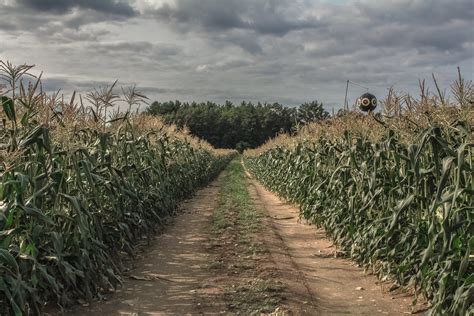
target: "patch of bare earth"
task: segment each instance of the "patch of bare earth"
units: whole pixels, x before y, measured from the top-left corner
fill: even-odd
[[[397,315],[410,314],[425,310],[425,306],[419,305],[412,307],[413,296],[403,291],[389,291],[393,284],[381,282],[373,275],[368,275],[359,267],[349,260],[338,256],[336,248],[327,238],[323,229],[317,229],[313,226],[303,223],[299,219],[299,210],[293,206],[284,203],[274,194],[267,190],[247,173],[250,193],[257,209],[263,210],[267,216],[267,233],[264,240],[270,252],[281,282],[287,285],[286,303],[289,309],[289,314],[302,315]]]

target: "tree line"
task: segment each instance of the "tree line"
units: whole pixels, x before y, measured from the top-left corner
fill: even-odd
[[[167,124],[176,124],[180,129],[186,126],[192,134],[204,139],[217,148],[234,148],[241,151],[247,148],[255,148],[279,133],[293,133],[299,125],[328,118],[329,114],[324,108],[322,103],[315,101],[305,103],[298,107],[289,107],[276,103],[260,103],[243,102],[237,105],[227,101],[223,104],[218,104],[213,102],[191,103],[176,101],[159,102],[155,101],[145,110],[148,114],[161,116]]]

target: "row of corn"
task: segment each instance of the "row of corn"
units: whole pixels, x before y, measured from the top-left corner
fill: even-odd
[[[474,211],[473,207],[474,185],[473,125],[474,111],[472,104],[451,105],[439,104],[439,98],[425,98],[417,104],[385,119],[375,116],[364,116],[354,113],[303,128],[295,138],[283,135],[259,149],[246,152],[246,166],[265,186],[287,200],[300,205],[301,216],[322,227],[339,248],[354,260],[384,279],[391,279],[397,286],[414,288],[417,294],[415,301],[422,295],[429,303],[430,313],[434,315],[459,315],[474,314]]]
[[[14,87],[1,96],[0,163],[0,315],[40,314],[47,303],[64,306],[83,300],[89,300],[121,284],[122,260],[127,253],[133,256],[136,243],[156,232],[175,211],[178,203],[198,187],[210,181],[229,160],[232,153],[218,151],[192,137],[175,132],[154,118],[128,114],[109,120],[96,109],[107,110],[107,104],[100,105],[107,97],[107,93],[96,95],[97,109],[58,100],[39,91],[38,84]]]

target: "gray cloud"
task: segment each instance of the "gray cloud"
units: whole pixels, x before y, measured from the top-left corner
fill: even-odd
[[[159,20],[173,23],[179,29],[183,31],[188,31],[196,27],[200,27],[208,31],[221,31],[237,29],[251,30],[261,34],[268,34],[281,36],[293,31],[308,28],[313,28],[317,26],[317,21],[300,18],[296,18],[288,14],[292,9],[291,2],[278,0],[272,1],[230,0],[226,1],[214,0],[204,0],[200,1],[186,0],[177,0],[174,5],[164,4],[161,8],[149,13],[156,16]]]
[[[172,4],[165,4],[157,9],[147,11],[162,22],[169,25],[179,32],[192,32],[208,38],[215,47],[226,43],[238,46],[250,54],[261,54],[265,52],[262,38],[266,36],[287,37],[298,37],[299,43],[289,40],[297,45],[307,42],[315,43],[314,47],[307,50],[308,56],[322,58],[356,52],[370,46],[375,50],[390,48],[394,49],[431,48],[441,51],[465,50],[463,44],[473,40],[473,33],[468,30],[473,27],[474,6],[470,0],[456,0],[448,2],[441,0],[424,1],[420,0],[403,0],[390,2],[362,1],[350,2],[344,6],[305,1],[295,1],[205,0],[201,1],[185,0],[177,0]]]
[[[258,35],[252,32],[252,33],[245,32],[241,30],[233,30],[223,33],[213,33],[209,35],[211,45],[218,49],[223,46],[234,45],[239,47],[246,52],[253,55],[263,54],[263,49],[261,45],[260,40]]]
[[[84,78],[53,82],[51,86],[58,87],[63,83],[66,91],[77,87],[84,90],[104,81],[112,81],[117,78],[129,82],[136,82],[153,99],[212,100],[222,102],[227,99],[236,102],[243,100],[281,101],[293,105],[314,99],[333,105],[341,104],[347,79],[360,83],[378,95],[383,95],[389,86],[396,84],[398,89],[410,92],[417,89],[417,78],[430,77],[433,71],[446,86],[457,75],[455,66],[460,65],[468,80],[473,78],[474,50],[474,10],[472,0],[398,0],[388,1],[366,0],[184,0],[74,1],[70,0],[44,1],[23,0],[12,5],[6,5],[0,0],[0,24],[1,58],[6,58],[18,63],[31,62],[58,78]],[[360,93],[362,88],[352,87],[350,98]]]
[[[90,80],[83,78],[52,77],[45,75],[42,81],[42,89],[47,92],[53,92],[62,91],[69,92],[75,90],[82,92],[92,91],[94,89],[101,87],[110,86],[113,82],[113,80],[108,81],[104,80]],[[157,93],[161,94],[168,93],[186,93],[190,91],[188,90],[165,87],[139,86],[139,90],[145,93]],[[120,91],[120,87],[133,86],[135,83],[131,81],[118,81],[116,91],[118,94]]]
[[[137,13],[133,7],[127,2],[118,0],[18,0],[21,6],[35,10],[58,13],[65,13],[72,10],[74,8],[90,9],[99,12],[115,15],[130,17],[135,16]]]
[[[14,23],[6,21],[7,20],[0,20],[0,30],[11,31],[13,31],[17,29],[17,27]]]
[[[438,0],[404,0],[400,1],[392,1],[388,2],[362,1],[356,2],[359,13],[371,18],[370,20],[377,19],[379,23],[395,23],[421,25],[437,25],[446,23],[455,20],[471,20],[474,15],[474,6],[471,0],[452,0],[448,1]]]
[[[107,56],[120,59],[124,58],[128,59],[128,63],[134,62],[147,61],[151,63],[155,62],[159,59],[161,61],[177,56],[182,53],[182,49],[176,45],[171,44],[155,43],[144,41],[118,41],[114,42],[108,42],[90,43],[86,46],[88,50],[96,55]]]
[[[131,18],[138,16],[138,12],[128,2],[109,0],[100,1],[90,0],[62,0],[58,1],[54,0],[20,0],[12,3],[0,1],[0,31],[31,33],[35,34],[45,39],[59,39],[67,41],[86,40],[96,40],[98,34],[91,34],[88,36],[80,29],[86,26],[101,23],[112,23],[123,22]],[[96,33],[95,30],[88,32]],[[64,36],[59,35],[64,32]]]
[[[454,51],[464,49],[463,44],[473,40],[474,36],[470,30],[473,26],[474,6],[470,0],[456,0],[447,2],[440,0],[425,1],[417,0],[400,0],[387,3],[372,1],[356,2],[343,8],[332,6],[327,7],[327,12],[319,20],[323,32],[306,32],[303,36],[318,43],[322,43],[321,48],[312,50],[313,55],[329,56],[333,54],[337,55],[364,49],[370,47],[376,50],[380,48],[390,48],[398,50],[428,47],[441,51]]]
[[[61,91],[66,92],[75,91],[84,92],[92,90],[94,88],[102,86],[110,85],[112,82],[92,80],[79,79],[75,79],[63,77],[48,77],[46,74],[42,81],[42,87],[43,91],[48,92],[54,92]]]

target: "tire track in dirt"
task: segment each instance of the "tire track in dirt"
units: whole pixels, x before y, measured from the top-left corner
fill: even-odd
[[[269,248],[283,282],[288,286],[286,299],[291,311],[296,315],[400,315],[412,313],[412,295],[396,291],[390,292],[386,289],[392,284],[383,284],[373,275],[365,274],[363,270],[347,259],[335,257],[336,249],[332,243],[326,238],[324,230],[299,222],[299,210],[295,207],[284,203],[274,194],[267,190],[246,172],[249,184],[249,190],[256,207],[264,211],[267,216],[268,224],[271,229],[265,241]]]
[[[257,209],[266,213],[264,224],[270,229],[263,236],[264,242],[269,252],[275,268],[277,269],[279,281],[286,285],[284,296],[286,305],[289,314],[296,315],[314,315],[318,314],[317,309],[317,302],[314,294],[306,278],[304,273],[294,261],[289,248],[285,242],[285,240],[279,232],[274,221],[269,214],[267,207],[263,201],[259,191],[254,182],[249,182],[249,192]]]

